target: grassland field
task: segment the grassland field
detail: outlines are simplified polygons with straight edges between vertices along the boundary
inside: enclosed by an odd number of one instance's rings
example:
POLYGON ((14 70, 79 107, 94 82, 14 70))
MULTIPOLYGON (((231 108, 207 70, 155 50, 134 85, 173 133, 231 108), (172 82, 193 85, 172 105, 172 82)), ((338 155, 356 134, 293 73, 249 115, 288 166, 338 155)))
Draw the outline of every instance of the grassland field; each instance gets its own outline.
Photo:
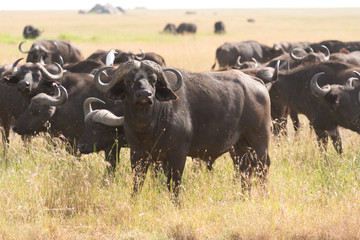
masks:
MULTIPOLYGON (((337 154, 331 145, 326 153, 317 147, 315 134, 310 130, 308 120, 301 115, 301 130, 296 136, 290 122, 288 136, 272 140, 270 150, 271 163, 266 194, 255 186, 250 197, 243 197, 240 188, 240 184, 233 180, 233 168, 231 159, 227 153, 216 160, 213 172, 208 172, 204 165, 198 166, 189 159, 185 168, 180 196, 181 208, 174 205, 167 189, 165 176, 155 177, 150 170, 143 189, 137 200, 131 199, 132 181, 128 149, 122 149, 119 155, 119 163, 115 175, 107 174, 103 153, 95 153, 83 156, 79 159, 67 153, 63 143, 44 134, 34 138, 27 147, 18 135, 12 133, 10 145, 6 151, 0 149, 0 239, 360 239, 360 139, 358 134, 341 128, 344 150, 342 155, 337 154)), ((163 56, 169 66, 195 72, 209 71, 215 59, 216 48, 225 42, 256 40, 270 46, 275 42, 288 41, 318 41, 332 39, 347 41, 360 41, 360 9, 219 9, 193 10, 197 14, 187 15, 185 10, 150 10, 142 9, 128 10, 127 15, 82 15, 74 11, 0 11, 0 64, 11 63, 24 55, 18 49, 18 45, 23 39, 22 32, 25 25, 31 24, 43 30, 42 38, 74 41, 86 57, 98 49, 109 50, 113 48, 137 52, 141 49, 147 52, 156 52, 163 56), (176 36, 160 33, 167 23, 179 24, 183 22, 194 22, 199 28, 195 35, 176 36), (214 23, 221 19, 226 25, 226 33, 222 35, 213 34, 214 23), (255 18, 255 23, 248 23, 247 18, 255 18)), ((32 45, 30 40, 24 47, 32 45)))

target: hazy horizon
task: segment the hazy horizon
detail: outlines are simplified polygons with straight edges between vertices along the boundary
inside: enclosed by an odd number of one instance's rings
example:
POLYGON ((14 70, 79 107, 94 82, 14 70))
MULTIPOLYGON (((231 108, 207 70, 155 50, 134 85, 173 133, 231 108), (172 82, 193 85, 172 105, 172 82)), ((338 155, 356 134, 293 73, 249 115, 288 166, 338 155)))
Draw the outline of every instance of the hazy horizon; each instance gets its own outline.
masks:
POLYGON ((240 1, 228 0, 208 2, 207 3, 185 0, 176 3, 169 1, 158 0, 150 1, 141 0, 125 1, 112 0, 104 1, 88 0, 90 1, 79 1, 63 0, 54 4, 54 1, 34 0, 32 1, 22 0, 16 1, 7 1, 0 5, 0 10, 89 10, 96 4, 104 5, 108 3, 114 6, 126 9, 144 8, 151 9, 207 9, 230 8, 360 8, 360 1, 347 0, 341 1, 330 0, 328 1, 312 1, 308 0, 296 1, 277 0, 269 1, 261 0, 244 2, 240 1))

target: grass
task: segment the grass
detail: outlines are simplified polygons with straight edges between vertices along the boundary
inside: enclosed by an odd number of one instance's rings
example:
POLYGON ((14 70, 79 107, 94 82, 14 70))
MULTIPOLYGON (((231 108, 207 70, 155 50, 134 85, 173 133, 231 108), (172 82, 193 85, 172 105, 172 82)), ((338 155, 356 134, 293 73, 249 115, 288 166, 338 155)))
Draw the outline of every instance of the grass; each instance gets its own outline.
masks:
MULTIPOLYGON (((317 147, 314 133, 309 132, 308 121, 302 116, 302 128, 297 137, 291 130, 286 138, 272 139, 270 150, 271 163, 266 194, 255 186, 250 197, 244 198, 240 190, 240 184, 233 180, 233 168, 231 159, 227 153, 216 160, 213 172, 208 172, 204 165, 199 166, 188 158, 183 177, 183 188, 180 194, 181 208, 176 208, 166 187, 165 175, 156 177, 150 169, 143 190, 136 199, 131 199, 132 183, 128 149, 121 149, 119 165, 114 175, 107 174, 103 153, 84 155, 79 159, 67 153, 63 144, 44 135, 34 138, 29 146, 25 146, 17 135, 11 135, 11 143, 6 153, 0 150, 0 239, 360 239, 360 185, 360 137, 355 133, 342 129, 341 134, 344 144, 344 154, 338 156, 331 145, 326 153, 317 147), (60 146, 54 147, 54 140, 60 146)), ((354 30, 360 17, 358 9, 289 10, 279 9, 268 10, 262 9, 255 10, 225 9, 221 10, 199 10, 197 15, 186 15, 180 10, 132 10, 125 16, 79 15, 72 11, 46 12, 3 12, 0 16, 0 64, 10 63, 23 56, 17 49, 24 26, 30 23, 44 29, 43 38, 70 40, 79 46, 85 57, 98 49, 116 48, 138 52, 139 48, 161 54, 169 65, 195 72, 208 71, 214 61, 216 48, 226 41, 256 40, 270 45, 274 42, 299 40, 316 41, 335 39, 347 41, 360 39, 360 33, 354 30), (168 21, 177 24, 183 21, 198 23, 197 35, 175 36, 159 33, 168 21), (218 20, 224 20, 228 32, 224 35, 213 35, 213 23, 218 20), (245 20, 251 16, 257 21, 252 24, 245 20)))

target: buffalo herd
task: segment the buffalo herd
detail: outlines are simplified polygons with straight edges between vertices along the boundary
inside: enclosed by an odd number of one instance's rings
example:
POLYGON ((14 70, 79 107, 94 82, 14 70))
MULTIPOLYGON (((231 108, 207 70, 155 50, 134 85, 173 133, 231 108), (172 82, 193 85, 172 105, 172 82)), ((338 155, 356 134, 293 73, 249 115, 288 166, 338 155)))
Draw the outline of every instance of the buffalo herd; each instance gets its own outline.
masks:
MULTIPOLYGON (((149 166, 153 164, 161 168, 167 178, 167 186, 177 197, 187 156, 203 160, 211 171, 214 160, 228 151, 233 161, 235 174, 241 181, 242 190, 250 190, 253 177, 256 176, 261 186, 265 186, 270 165, 269 144, 272 135, 286 134, 286 124, 289 114, 297 131, 300 125, 298 115, 303 114, 309 121, 316 134, 319 146, 326 150, 329 136, 338 154, 343 152, 341 137, 339 131, 340 126, 360 133, 360 42, 325 41, 318 43, 298 42, 284 42, 270 46, 255 41, 225 42, 214 51, 215 61, 211 71, 194 73, 167 66, 163 57, 156 53, 141 51, 137 54, 119 49, 96 51, 85 59, 78 47, 67 41, 38 39, 30 46, 26 41, 19 43, 19 50, 26 55, 26 59, 21 58, 11 64, 1 66, 0 104, 0 120, 4 129, 3 145, 9 144, 9 133, 11 129, 26 139, 41 132, 47 132, 55 137, 61 136, 68 144, 68 151, 74 155, 90 153, 96 151, 105 151, 106 160, 110 162, 109 172, 115 172, 118 153, 122 147, 129 147, 131 167, 134 173, 134 194, 141 189, 149 166)), ((174 24, 168 24, 164 30, 173 33, 196 33, 196 25, 184 23, 176 28, 174 24)), ((220 33, 226 32, 223 22, 216 22, 214 31, 220 33)))

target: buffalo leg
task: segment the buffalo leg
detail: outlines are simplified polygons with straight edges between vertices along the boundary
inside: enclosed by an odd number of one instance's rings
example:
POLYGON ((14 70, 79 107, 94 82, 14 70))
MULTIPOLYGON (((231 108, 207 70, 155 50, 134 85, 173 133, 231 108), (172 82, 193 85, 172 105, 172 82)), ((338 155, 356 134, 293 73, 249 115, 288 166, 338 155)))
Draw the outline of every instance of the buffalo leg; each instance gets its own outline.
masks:
POLYGON ((237 143, 230 152, 231 157, 232 157, 235 170, 235 177, 237 180, 240 176, 241 183, 241 187, 243 191, 248 191, 248 193, 251 189, 251 179, 253 170, 251 162, 252 162, 252 158, 249 146, 246 142, 247 141, 243 140, 237 143))
POLYGON ((297 134, 298 131, 300 126, 300 123, 297 112, 296 112, 292 110, 290 110, 290 118, 292 119, 294 130, 297 134))
POLYGON ((317 136, 317 138, 318 144, 320 148, 326 151, 327 150, 328 138, 328 133, 326 131, 317 129, 314 128, 315 132, 317 136))
POLYGON ((335 127, 337 128, 328 131, 329 134, 332 140, 333 144, 334 147, 337 152, 337 153, 342 154, 343 150, 342 149, 342 143, 341 138, 340 136, 338 127, 335 127))
POLYGON ((133 194, 131 195, 135 196, 141 189, 144 183, 146 176, 147 171, 149 166, 150 165, 148 160, 146 157, 142 157, 138 155, 138 154, 131 150, 131 159, 132 169, 134 173, 134 181, 133 194))

